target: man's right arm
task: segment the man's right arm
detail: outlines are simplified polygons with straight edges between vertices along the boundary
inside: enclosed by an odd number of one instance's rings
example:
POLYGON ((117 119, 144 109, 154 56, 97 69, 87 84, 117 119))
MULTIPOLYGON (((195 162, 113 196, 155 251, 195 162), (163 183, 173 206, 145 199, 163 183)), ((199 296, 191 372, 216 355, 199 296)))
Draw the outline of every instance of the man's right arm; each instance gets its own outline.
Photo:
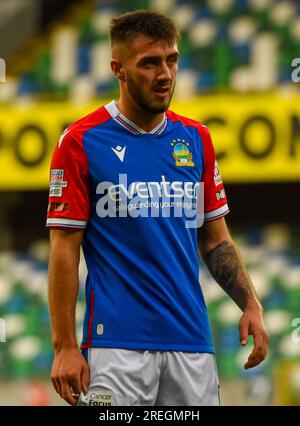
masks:
POLYGON ((75 318, 76 306, 79 284, 78 270, 80 257, 80 249, 83 232, 83 230, 59 229, 51 229, 50 234, 49 284, 49 303, 53 344, 54 348, 55 356, 52 369, 51 378, 55 389, 60 395, 64 399, 71 405, 76 405, 78 398, 74 394, 78 394, 82 391, 86 394, 89 382, 89 367, 78 348, 76 336, 75 318))

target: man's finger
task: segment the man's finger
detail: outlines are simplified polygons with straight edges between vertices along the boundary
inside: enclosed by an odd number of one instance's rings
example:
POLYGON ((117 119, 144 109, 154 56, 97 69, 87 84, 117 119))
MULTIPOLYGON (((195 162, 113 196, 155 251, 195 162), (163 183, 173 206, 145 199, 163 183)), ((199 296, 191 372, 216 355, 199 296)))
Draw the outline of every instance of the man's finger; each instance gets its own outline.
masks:
POLYGON ((58 386, 58 382, 55 378, 51 377, 51 380, 54 388, 57 393, 60 394, 60 387, 58 386))
POLYGON ((52 368, 51 375, 51 380, 55 390, 61 397, 61 383, 60 385, 59 375, 56 367, 54 363, 52 368))
POLYGON ((248 333, 249 335, 248 328, 248 322, 242 317, 239 323, 239 327, 240 341, 241 345, 245 346, 248 342, 248 333))
POLYGON ((86 394, 88 389, 90 378, 90 374, 88 365, 85 363, 83 366, 81 376, 81 385, 83 393, 86 394))
POLYGON ((245 364, 244 368, 246 369, 251 368, 257 365, 262 362, 265 358, 266 357, 267 349, 266 344, 264 340, 264 336, 260 333, 261 334, 256 334, 254 337, 254 347, 249 357, 247 362, 245 364))
POLYGON ((254 349, 256 349, 258 354, 263 357, 263 360, 266 356, 268 348, 268 344, 266 340, 266 336, 262 331, 261 333, 255 334, 254 337, 254 349))
POLYGON ((75 370, 73 371, 68 372, 68 382, 71 387, 74 394, 79 395, 81 391, 80 374, 76 371, 75 370))
POLYGON ((80 377, 79 375, 75 377, 72 377, 69 381, 71 387, 74 394, 79 395, 81 391, 80 381, 80 377))
POLYGON ((71 405, 76 405, 78 398, 75 398, 72 394, 70 386, 67 380, 65 378, 60 380, 62 393, 61 395, 63 399, 71 405))
POLYGON ((258 365, 263 361, 265 357, 263 356, 255 355, 257 356, 252 356, 250 355, 247 362, 245 363, 244 368, 247 369, 252 368, 258 365))

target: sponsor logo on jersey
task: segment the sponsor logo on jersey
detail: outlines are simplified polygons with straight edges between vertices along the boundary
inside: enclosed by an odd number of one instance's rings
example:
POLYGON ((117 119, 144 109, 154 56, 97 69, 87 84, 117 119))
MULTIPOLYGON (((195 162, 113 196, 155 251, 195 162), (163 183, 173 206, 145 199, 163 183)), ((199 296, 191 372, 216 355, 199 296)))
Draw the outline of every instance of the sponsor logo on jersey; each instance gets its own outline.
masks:
POLYGON ((111 147, 113 151, 117 156, 120 160, 122 162, 123 162, 125 154, 126 148, 126 146, 123 147, 123 148, 119 145, 115 148, 111 147))
POLYGON ((179 167, 194 167, 194 163, 192 160, 192 154, 190 151, 189 147, 189 143, 182 139, 178 138, 177 140, 173 139, 171 146, 173 146, 173 150, 172 154, 174 159, 175 159, 175 165, 179 167))
MULTIPOLYGON (((127 174, 120 174, 119 183, 115 185, 113 184, 109 185, 108 190, 108 194, 111 200, 117 201, 125 197, 130 200, 137 196, 142 199, 167 198, 180 198, 185 197, 191 199, 196 199, 200 183, 189 181, 185 182, 181 181, 167 181, 165 175, 161 175, 161 181, 133 182, 128 186, 127 183, 127 174)), ((99 183, 99 189, 101 189, 102 183, 107 184, 108 182, 99 183)))
POLYGON ((171 181, 167 180, 165 175, 161 175, 161 181, 132 182, 128 185, 127 178, 127 174, 119 174, 119 183, 115 184, 107 181, 101 182, 96 186, 96 192, 100 197, 96 205, 96 212, 99 217, 125 217, 129 216, 134 217, 185 217, 188 222, 194 222, 193 226, 192 224, 186 225, 188 227, 201 227, 204 215, 203 211, 204 199, 204 186, 203 182, 183 181, 171 181), (195 221, 198 221, 196 226, 195 221))
POLYGON ((222 185, 222 180, 220 172, 216 161, 215 160, 214 171, 214 181, 216 186, 220 185, 221 183, 222 185))
POLYGON ((49 195, 52 196, 61 197, 62 195, 62 191, 64 187, 67 187, 67 181, 63 181, 64 174, 64 170, 62 169, 52 169, 50 173, 50 191, 49 195))

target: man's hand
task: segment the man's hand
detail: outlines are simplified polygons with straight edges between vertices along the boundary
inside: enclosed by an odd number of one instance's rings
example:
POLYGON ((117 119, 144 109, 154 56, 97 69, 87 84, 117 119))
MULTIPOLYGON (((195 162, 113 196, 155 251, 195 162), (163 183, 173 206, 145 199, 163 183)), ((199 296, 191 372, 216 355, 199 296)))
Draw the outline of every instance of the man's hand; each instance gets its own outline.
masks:
POLYGON ((56 392, 67 402, 71 405, 76 405, 79 398, 80 392, 87 393, 89 382, 89 368, 85 359, 77 348, 72 348, 70 349, 63 349, 56 351, 51 374, 51 379, 56 392))
POLYGON ((254 367, 262 362, 266 357, 268 350, 269 338, 266 330, 264 324, 262 312, 260 309, 246 308, 239 322, 239 326, 240 340, 242 347, 248 343, 248 336, 251 335, 254 337, 254 347, 251 353, 248 358, 248 361, 245 363, 244 368, 247 369, 254 367))

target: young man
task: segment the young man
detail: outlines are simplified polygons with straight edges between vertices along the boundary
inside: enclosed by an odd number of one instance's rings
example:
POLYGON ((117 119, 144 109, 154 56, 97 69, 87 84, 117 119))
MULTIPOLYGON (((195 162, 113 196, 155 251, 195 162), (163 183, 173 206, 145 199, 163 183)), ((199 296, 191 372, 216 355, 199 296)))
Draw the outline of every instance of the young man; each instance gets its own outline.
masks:
POLYGON ((264 326, 261 306, 227 229, 224 217, 229 211, 208 128, 195 121, 179 116, 168 109, 173 94, 178 66, 178 33, 170 18, 151 12, 132 12, 113 20, 111 28, 112 53, 111 68, 120 83, 120 100, 112 102, 70 126, 60 138, 52 160, 49 204, 47 225, 51 230, 51 249, 49 271, 49 299, 55 356, 51 377, 55 389, 68 403, 75 405, 81 392, 81 405, 218 405, 218 379, 207 312, 198 278, 199 265, 198 247, 212 275, 243 311, 239 326, 241 345, 246 344, 249 335, 254 335, 254 348, 244 368, 252 368, 267 356, 268 338, 264 326), (78 348, 75 335, 75 308, 78 289, 78 268, 81 243, 83 247, 88 270, 86 285, 86 310, 81 354, 78 348), (200 195, 204 186, 204 225, 198 230, 190 215, 200 195))

